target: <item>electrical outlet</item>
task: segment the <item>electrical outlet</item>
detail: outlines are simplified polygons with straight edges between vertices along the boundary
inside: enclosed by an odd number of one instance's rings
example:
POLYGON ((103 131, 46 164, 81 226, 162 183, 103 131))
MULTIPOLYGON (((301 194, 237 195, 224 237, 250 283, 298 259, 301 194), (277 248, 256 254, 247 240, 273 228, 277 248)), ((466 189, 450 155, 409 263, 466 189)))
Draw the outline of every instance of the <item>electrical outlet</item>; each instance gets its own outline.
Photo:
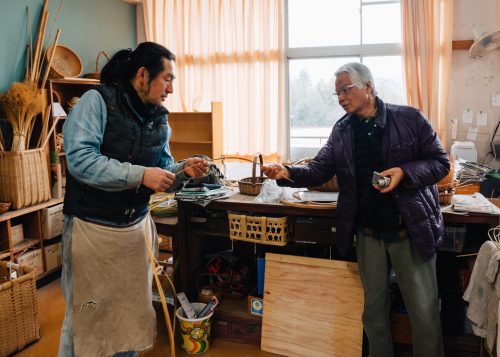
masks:
POLYGON ((492 106, 496 107, 500 107, 500 92, 495 92, 497 93, 492 93, 492 106))

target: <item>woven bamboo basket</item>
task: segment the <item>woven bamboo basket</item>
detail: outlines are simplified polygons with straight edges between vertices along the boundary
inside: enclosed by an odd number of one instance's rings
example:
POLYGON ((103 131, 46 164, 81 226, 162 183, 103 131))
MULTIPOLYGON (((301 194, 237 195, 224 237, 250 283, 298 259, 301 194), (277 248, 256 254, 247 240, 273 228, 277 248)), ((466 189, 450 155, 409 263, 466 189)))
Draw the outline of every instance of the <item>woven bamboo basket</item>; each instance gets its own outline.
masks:
MULTIPOLYGON (((12 268, 17 271, 18 277, 0 285, 0 356, 6 356, 20 350, 30 343, 40 339, 40 327, 34 270, 30 267, 11 264, 12 268)), ((0 261, 0 267, 9 270, 8 263, 4 261, 0 261)))
POLYGON ((98 55, 96 61, 96 71, 94 72, 87 73, 83 75, 84 78, 99 79, 100 79, 100 73, 101 75, 99 68, 99 60, 102 54, 103 55, 108 59, 109 62, 110 58, 106 51, 100 51, 98 55))
POLYGON ((261 154, 259 154, 254 157, 252 169, 252 177, 242 179, 238 182, 239 186, 239 190, 241 194, 247 195, 256 196, 260 193, 263 183, 268 179, 262 176, 262 171, 260 168, 260 175, 258 178, 256 175, 256 171, 257 161, 258 159, 261 167, 263 164, 263 158, 261 154))
MULTIPOLYGON (((334 175, 330 180, 326 182, 319 186, 312 187, 308 187, 308 190, 312 191, 331 192, 338 192, 339 190, 338 186, 337 177, 334 175)), ((310 158, 306 158, 298 160, 290 164, 293 165, 304 165, 310 162, 313 158, 311 156, 310 158)))
MULTIPOLYGON (((49 74, 50 78, 78 77, 82 74, 83 69, 83 65, 81 60, 77 53, 70 48, 62 45, 57 45, 51 65, 49 74)), ((52 51, 52 47, 49 47, 46 52, 47 60, 49 60, 49 56, 52 51)))
POLYGON ((49 166, 46 152, 41 148, 37 149, 20 151, 0 151, 0 201, 11 202, 11 209, 18 209, 47 201, 51 199, 50 186, 49 166))

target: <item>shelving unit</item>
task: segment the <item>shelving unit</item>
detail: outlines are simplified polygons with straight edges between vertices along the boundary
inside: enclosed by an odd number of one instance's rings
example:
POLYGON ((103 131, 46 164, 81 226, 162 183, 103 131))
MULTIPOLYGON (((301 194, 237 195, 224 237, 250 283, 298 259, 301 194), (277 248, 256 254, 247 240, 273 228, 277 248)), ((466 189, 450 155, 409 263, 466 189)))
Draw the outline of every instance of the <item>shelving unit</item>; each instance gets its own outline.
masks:
POLYGON ((168 119, 169 124, 172 129, 172 134, 169 144, 172 155, 176 161, 181 160, 196 154, 202 154, 214 158, 220 157, 222 153, 222 102, 212 102, 211 112, 169 112, 168 119))
POLYGON ((43 273, 36 276, 38 280, 58 269, 54 269, 47 271, 45 264, 45 253, 43 249, 45 243, 52 241, 50 240, 44 240, 42 236, 41 211, 45 208, 57 205, 63 202, 63 197, 56 199, 52 199, 43 203, 13 211, 9 211, 0 215, 0 260, 14 261, 16 253, 34 247, 42 250, 42 258, 44 266, 43 273), (22 224, 26 241, 13 246, 12 235, 12 227, 17 224, 22 224))

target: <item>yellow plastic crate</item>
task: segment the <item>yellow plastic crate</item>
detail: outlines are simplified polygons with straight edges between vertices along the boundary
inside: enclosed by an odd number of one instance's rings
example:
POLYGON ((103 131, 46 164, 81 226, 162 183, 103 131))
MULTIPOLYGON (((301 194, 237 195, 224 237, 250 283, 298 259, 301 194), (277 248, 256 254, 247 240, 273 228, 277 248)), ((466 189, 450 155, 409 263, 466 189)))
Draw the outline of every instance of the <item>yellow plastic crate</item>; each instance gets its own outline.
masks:
POLYGON ((288 222, 288 217, 276 217, 254 216, 243 215, 228 213, 229 229, 231 239, 262 244, 282 246, 287 244, 289 235, 288 222))

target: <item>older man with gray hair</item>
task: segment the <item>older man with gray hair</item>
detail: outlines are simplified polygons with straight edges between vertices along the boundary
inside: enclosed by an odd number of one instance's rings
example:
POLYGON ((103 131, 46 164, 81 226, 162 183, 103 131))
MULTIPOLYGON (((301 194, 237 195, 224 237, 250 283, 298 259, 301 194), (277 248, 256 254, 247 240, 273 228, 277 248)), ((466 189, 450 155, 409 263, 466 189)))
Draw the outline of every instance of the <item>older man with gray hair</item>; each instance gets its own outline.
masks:
POLYGON ((413 357, 439 357, 444 356, 438 302, 436 271, 436 252, 444 237, 444 226, 439 204, 436 183, 448 174, 450 167, 448 157, 429 121, 415 108, 384 103, 377 95, 372 74, 368 67, 359 63, 349 63, 342 66, 336 71, 335 94, 346 113, 335 125, 327 142, 309 164, 302 166, 284 166, 277 164, 263 166, 263 172, 283 186, 304 187, 317 186, 329 180, 334 175, 338 176, 339 192, 336 218, 337 232, 335 244, 341 253, 346 253, 354 242, 364 291, 365 305, 362 320, 368 338, 371 357, 389 357, 394 355, 389 316, 390 311, 389 270, 393 269, 408 312, 412 328, 413 357))

